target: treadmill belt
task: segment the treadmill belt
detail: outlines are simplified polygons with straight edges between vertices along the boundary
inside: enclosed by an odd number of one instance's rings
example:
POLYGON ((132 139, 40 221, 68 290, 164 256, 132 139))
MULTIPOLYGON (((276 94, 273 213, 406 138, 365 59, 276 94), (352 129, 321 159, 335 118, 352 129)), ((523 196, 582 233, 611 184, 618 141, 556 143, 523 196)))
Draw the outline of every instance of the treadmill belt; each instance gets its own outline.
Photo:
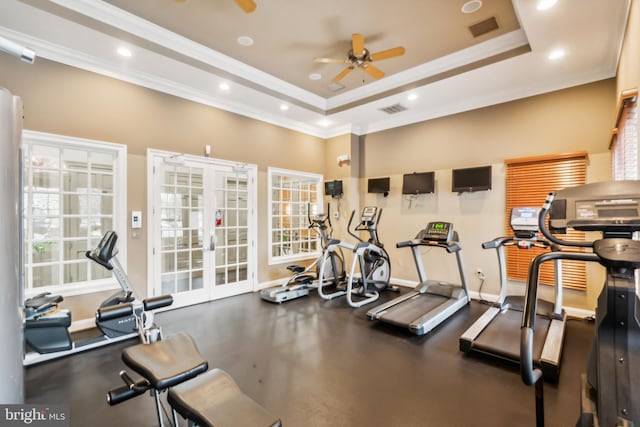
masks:
POLYGON ((410 323, 428 313, 445 302, 449 301, 449 298, 432 294, 418 294, 414 297, 404 301, 388 309, 380 316, 380 320, 401 326, 408 327, 410 323))
MULTIPOLYGON (((522 317, 522 312, 513 310, 506 310, 495 317, 472 343, 472 348, 478 351, 519 362, 520 360, 520 328, 522 317)), ((547 332, 550 325, 550 319, 536 315, 535 324, 533 350, 533 360, 537 363, 539 362, 547 332)))

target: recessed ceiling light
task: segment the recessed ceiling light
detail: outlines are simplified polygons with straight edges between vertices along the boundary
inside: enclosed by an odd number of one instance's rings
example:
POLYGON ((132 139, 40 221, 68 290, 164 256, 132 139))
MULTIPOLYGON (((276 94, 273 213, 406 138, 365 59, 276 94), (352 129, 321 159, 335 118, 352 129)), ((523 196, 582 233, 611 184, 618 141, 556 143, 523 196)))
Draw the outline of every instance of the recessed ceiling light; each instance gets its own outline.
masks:
POLYGON ((322 77, 322 75, 318 73, 312 73, 307 77, 311 80, 320 80, 322 77))
POLYGON ((280 106, 280 110, 285 111, 287 111, 289 108, 290 107, 286 104, 281 104, 280 106))
POLYGON ((561 59, 566 55, 565 50, 561 48, 559 48, 551 51, 548 55, 548 59, 553 61, 561 59))
POLYGON ((241 45, 242 46, 251 46, 254 44, 254 40, 251 37, 247 36, 241 36, 237 38, 237 43, 241 45))
POLYGON ((417 99, 418 99, 418 95, 415 93, 410 93, 409 95, 408 93, 407 99, 411 101, 413 101, 417 99))
POLYGON ((224 82, 219 84, 219 89, 226 91, 230 90, 230 85, 228 83, 224 82))
POLYGON ((331 124, 330 123, 327 119, 323 119, 318 122, 318 123, 320 126, 327 127, 331 124))
POLYGON ((117 53, 122 56, 125 57, 131 57, 132 55, 132 51, 129 49, 125 47, 120 47, 117 49, 117 53))
POLYGON ((481 8, 482 6, 482 1, 480 0, 471 0, 462 5, 461 12, 468 14, 475 12, 481 8))
POLYGON ((537 10, 540 11, 546 10, 552 8, 557 2, 557 0, 539 0, 537 4, 537 10))

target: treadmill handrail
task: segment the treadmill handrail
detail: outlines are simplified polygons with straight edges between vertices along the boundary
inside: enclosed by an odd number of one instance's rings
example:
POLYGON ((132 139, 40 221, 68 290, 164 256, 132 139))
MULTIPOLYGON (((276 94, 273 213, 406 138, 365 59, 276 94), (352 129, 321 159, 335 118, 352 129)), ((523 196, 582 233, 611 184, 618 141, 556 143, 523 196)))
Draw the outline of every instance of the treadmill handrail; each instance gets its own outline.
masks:
POLYGON ((571 252, 564 252, 554 251, 537 255, 533 260, 529 266, 528 275, 526 286, 523 312, 521 326, 520 359, 520 365, 521 377, 524 383, 528 385, 534 385, 542 376, 542 371, 538 368, 534 369, 533 360, 533 338, 535 323, 535 318, 537 307, 537 295, 539 271, 542 263, 552 260, 575 260, 591 262, 599 262, 599 257, 593 253, 571 252))
POLYGON ((446 249, 448 253, 453 253, 462 249, 458 241, 452 241, 447 243, 443 243, 431 240, 413 239, 412 240, 404 241, 396 243, 397 248, 421 246, 440 247, 446 249))
POLYGON ((502 236, 486 242, 482 243, 483 249, 495 249, 500 246, 508 246, 515 245, 521 241, 527 241, 531 242, 532 246, 539 248, 550 248, 555 251, 559 251, 560 249, 558 245, 545 239, 525 239, 519 238, 515 236, 502 236))

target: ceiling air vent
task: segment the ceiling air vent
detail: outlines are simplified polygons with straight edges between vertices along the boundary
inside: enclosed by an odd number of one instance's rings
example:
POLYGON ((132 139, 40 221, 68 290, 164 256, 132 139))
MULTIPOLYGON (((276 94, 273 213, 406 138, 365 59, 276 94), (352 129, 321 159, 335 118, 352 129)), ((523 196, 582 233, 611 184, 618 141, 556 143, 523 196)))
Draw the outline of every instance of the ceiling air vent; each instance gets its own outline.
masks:
POLYGON ((379 109, 388 114, 393 114, 401 112, 406 110, 408 109, 404 106, 398 103, 384 108, 379 109))
POLYGON ((497 21, 495 17, 492 17, 487 19, 476 24, 472 25, 468 27, 474 38, 481 36, 495 30, 499 28, 497 21))
POLYGON ((345 88, 345 86, 337 82, 333 82, 329 84, 328 87, 331 91, 336 92, 341 90, 345 88))

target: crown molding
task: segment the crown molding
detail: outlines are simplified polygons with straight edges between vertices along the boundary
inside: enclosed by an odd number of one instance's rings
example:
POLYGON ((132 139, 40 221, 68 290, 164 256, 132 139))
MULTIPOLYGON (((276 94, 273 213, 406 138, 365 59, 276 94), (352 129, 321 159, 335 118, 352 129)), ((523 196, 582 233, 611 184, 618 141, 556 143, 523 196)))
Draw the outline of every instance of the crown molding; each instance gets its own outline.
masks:
POLYGON ((320 109, 326 110, 326 99, 289 83, 207 47, 116 7, 101 0, 49 0, 55 4, 141 38, 150 42, 224 71, 254 82, 264 87, 320 109))

